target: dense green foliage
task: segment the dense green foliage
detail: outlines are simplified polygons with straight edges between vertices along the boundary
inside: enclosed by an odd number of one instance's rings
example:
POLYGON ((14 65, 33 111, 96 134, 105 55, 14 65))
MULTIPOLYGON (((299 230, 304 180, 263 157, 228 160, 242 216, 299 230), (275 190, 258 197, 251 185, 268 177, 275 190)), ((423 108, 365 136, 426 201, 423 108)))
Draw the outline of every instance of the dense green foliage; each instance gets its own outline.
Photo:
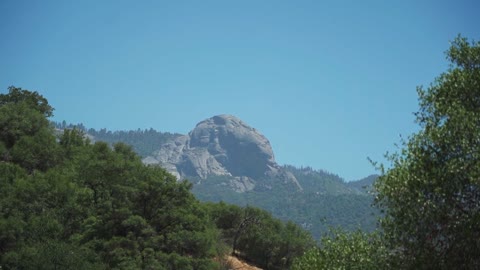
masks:
POLYGON ((480 269, 480 68, 480 42, 469 43, 466 38, 458 37, 447 52, 447 57, 452 63, 448 71, 440 75, 428 89, 418 88, 420 109, 416 116, 421 130, 404 142, 401 152, 389 156, 392 166, 386 170, 381 166, 382 173, 375 185, 377 205, 385 211, 385 215, 381 220, 381 234, 347 233, 335 233, 333 237, 323 238, 321 249, 311 250, 295 262, 293 269, 480 269))
POLYGON ((45 98, 35 92, 26 91, 19 88, 9 87, 9 95, 0 95, 0 160, 7 161, 11 161, 23 166, 27 171, 31 172, 35 169, 44 171, 56 164, 56 160, 58 148, 54 138, 51 134, 47 118, 53 114, 53 108, 49 106, 45 98))
POLYGON ((241 207, 233 205, 228 205, 222 202, 215 204, 211 203, 207 204, 212 218, 219 229, 221 229, 223 239, 228 245, 232 247, 232 253, 245 259, 265 269, 289 269, 293 261, 293 259, 301 255, 308 249, 314 246, 314 241, 308 233, 292 222, 283 223, 273 217, 266 211, 251 207, 241 207))
POLYGON ((224 204, 201 204, 190 191, 192 185, 186 181, 177 182, 176 178, 161 168, 145 166, 129 146, 120 142, 112 146, 104 142, 90 142, 82 131, 75 129, 65 129, 57 138, 47 118, 53 111, 45 98, 36 93, 10 86, 8 94, 0 94, 0 268, 5 269, 207 269, 222 269, 223 256, 233 248, 240 255, 267 269, 287 269, 295 258, 312 245, 312 240, 306 232, 291 223, 285 224, 273 218, 266 212, 250 207, 244 209, 224 204), (243 226, 239 225, 245 218, 245 213, 256 222, 243 226), (234 248, 231 236, 231 230, 237 230, 234 248), (257 256, 258 248, 265 249, 261 256, 257 256))
POLYGON ((361 231, 347 232, 346 231, 332 230, 331 234, 322 238, 320 247, 312 249, 307 252, 300 258, 295 261, 292 268, 294 270, 307 270, 328 269, 345 270, 352 269, 379 270, 388 269, 386 262, 386 250, 381 238, 376 232, 370 233, 365 233, 361 231))
MULTIPOLYGON (((1 267, 26 269, 107 268, 127 269, 150 268, 172 268, 211 269, 215 267, 211 258, 217 255, 213 245, 216 241, 216 232, 206 213, 190 192, 190 183, 178 181, 162 169, 145 167, 130 147, 119 143, 112 148, 101 142, 91 144, 84 140, 80 131, 67 129, 57 142, 46 118, 49 114, 32 105, 31 92, 11 87, 9 95, 0 95, 2 102, 1 113, 2 142, 5 146, 0 167, 2 177, 0 203, 1 209, 0 229, 1 267), (18 98, 5 102, 12 95, 25 96, 25 99, 18 98)), ((48 104, 42 97, 42 105, 48 104)))
POLYGON ((381 176, 376 186, 378 193, 378 203, 386 208, 386 216, 382 223, 390 249, 396 250, 393 260, 400 267, 410 269, 416 268, 441 269, 480 269, 480 190, 480 43, 470 43, 464 38, 458 37, 447 52, 451 65, 447 72, 440 75, 428 89, 418 88, 420 109, 416 116, 422 130, 404 142, 404 148, 401 153, 391 156, 393 167, 381 176))

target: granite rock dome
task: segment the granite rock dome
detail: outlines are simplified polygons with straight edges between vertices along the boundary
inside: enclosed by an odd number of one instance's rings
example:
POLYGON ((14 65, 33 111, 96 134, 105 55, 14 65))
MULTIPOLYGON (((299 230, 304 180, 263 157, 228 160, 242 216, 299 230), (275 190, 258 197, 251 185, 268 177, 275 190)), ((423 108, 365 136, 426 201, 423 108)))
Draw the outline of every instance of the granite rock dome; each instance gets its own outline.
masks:
POLYGON ((257 181, 266 178, 277 178, 281 181, 294 183, 300 190, 301 188, 295 177, 277 164, 275 160, 272 148, 267 138, 235 116, 229 115, 218 115, 200 122, 188 135, 181 136, 174 140, 164 144, 153 155, 142 160, 147 164, 159 164, 179 178, 185 178, 191 176, 205 179, 210 175, 223 175, 235 177, 236 181, 233 185, 237 191, 246 191, 254 188, 257 181))

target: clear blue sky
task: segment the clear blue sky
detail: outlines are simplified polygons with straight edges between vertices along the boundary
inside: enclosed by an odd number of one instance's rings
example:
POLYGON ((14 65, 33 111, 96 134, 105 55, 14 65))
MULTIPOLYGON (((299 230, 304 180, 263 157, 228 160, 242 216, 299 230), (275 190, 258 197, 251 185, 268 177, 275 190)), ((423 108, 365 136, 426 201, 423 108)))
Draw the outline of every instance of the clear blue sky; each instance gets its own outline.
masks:
POLYGON ((45 1, 1 0, 0 8, 0 92, 5 93, 10 85, 38 91, 56 108, 53 120, 84 124, 88 127, 121 130, 153 127, 161 131, 187 133, 197 122, 217 114, 234 114, 263 133, 270 140, 279 164, 306 165, 336 173, 348 180, 361 178, 375 172, 367 159, 381 160, 387 150, 393 151, 400 135, 407 136, 417 129, 412 113, 417 109, 416 85, 427 85, 448 67, 444 52, 453 38, 460 33, 471 39, 480 40, 480 2, 476 1, 184 1, 45 1))

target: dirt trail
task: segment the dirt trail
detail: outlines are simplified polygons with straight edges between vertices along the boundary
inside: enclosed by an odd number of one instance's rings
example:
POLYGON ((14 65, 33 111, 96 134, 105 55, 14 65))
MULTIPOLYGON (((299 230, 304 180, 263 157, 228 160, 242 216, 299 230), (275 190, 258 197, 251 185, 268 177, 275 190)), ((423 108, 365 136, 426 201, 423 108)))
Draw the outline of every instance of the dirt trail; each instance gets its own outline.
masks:
POLYGON ((263 269, 253 266, 252 266, 244 262, 233 256, 229 255, 230 256, 227 256, 228 263, 230 264, 232 270, 261 270, 263 269))

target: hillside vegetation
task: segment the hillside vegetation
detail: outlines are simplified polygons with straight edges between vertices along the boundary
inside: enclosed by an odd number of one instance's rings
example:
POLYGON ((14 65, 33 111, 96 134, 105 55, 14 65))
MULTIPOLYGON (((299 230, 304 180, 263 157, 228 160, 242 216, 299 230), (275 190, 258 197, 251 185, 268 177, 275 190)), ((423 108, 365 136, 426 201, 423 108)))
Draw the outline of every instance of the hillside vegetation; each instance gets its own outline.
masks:
POLYGON ((226 187, 233 178, 226 176, 212 176, 204 180, 193 178, 189 179, 195 183, 192 190, 196 197, 203 201, 218 202, 222 201, 242 206, 249 205, 255 206, 271 212, 273 216, 285 221, 290 220, 311 232, 315 239, 320 239, 323 234, 328 233, 329 228, 338 227, 350 231, 358 230, 373 231, 380 215, 378 210, 372 207, 374 197, 361 189, 350 187, 338 176, 321 171, 316 171, 309 168, 299 169, 292 166, 286 166, 287 170, 293 173, 303 187, 303 191, 299 192, 291 185, 279 182, 275 179, 262 179, 262 183, 268 184, 269 189, 257 187, 251 191, 239 193, 226 187))
POLYGON ((314 245, 311 235, 292 223, 284 223, 272 217, 268 212, 252 207, 240 207, 224 204, 201 204, 190 191, 192 185, 186 181, 179 181, 162 168, 145 166, 131 147, 119 142, 111 146, 104 142, 91 142, 81 130, 67 128, 57 137, 47 118, 53 115, 53 109, 45 98, 36 92, 10 86, 8 94, 0 94, 0 268, 5 269, 223 269, 229 269, 228 262, 224 261, 225 255, 230 253, 244 258, 265 269, 288 269, 295 258, 314 245))
MULTIPOLYGON (((232 186, 239 181, 234 176, 218 175, 208 175, 205 180, 197 176, 186 176, 187 180, 194 184, 192 191, 199 200, 210 202, 225 202, 243 206, 249 205, 259 207, 268 211, 274 216, 285 221, 293 221, 312 233, 317 240, 332 227, 338 227, 350 231, 361 229, 367 231, 371 231, 375 229, 380 212, 371 206, 373 202, 373 196, 366 191, 371 191, 372 184, 377 176, 370 176, 358 181, 346 182, 337 175, 320 170, 315 170, 309 167, 296 168, 290 165, 284 165, 281 169, 292 174, 303 190, 299 191, 297 186, 274 175, 269 177, 257 178, 255 188, 242 192, 232 186)), ((88 136, 94 140, 102 138, 111 143, 121 141, 131 145, 133 149, 159 149, 162 141, 172 143, 179 135, 152 130, 148 131, 137 130, 133 131, 108 131, 103 129, 99 131, 88 129, 88 136), (150 138, 158 138, 154 140, 150 138)), ((57 128, 73 126, 56 123, 57 128)), ((76 126, 86 131, 82 124, 76 126)))
POLYGON ((388 168, 378 165, 383 174, 375 182, 376 203, 384 212, 381 222, 381 232, 368 233, 360 231, 352 232, 335 231, 333 235, 323 238, 321 248, 312 249, 294 263, 293 269, 304 270, 313 269, 480 269, 480 155, 480 43, 468 40, 459 36, 453 42, 446 54, 451 63, 449 69, 438 77, 426 90, 422 86, 417 89, 419 97, 419 111, 415 114, 421 130, 403 142, 399 153, 388 156, 392 166, 388 168))

